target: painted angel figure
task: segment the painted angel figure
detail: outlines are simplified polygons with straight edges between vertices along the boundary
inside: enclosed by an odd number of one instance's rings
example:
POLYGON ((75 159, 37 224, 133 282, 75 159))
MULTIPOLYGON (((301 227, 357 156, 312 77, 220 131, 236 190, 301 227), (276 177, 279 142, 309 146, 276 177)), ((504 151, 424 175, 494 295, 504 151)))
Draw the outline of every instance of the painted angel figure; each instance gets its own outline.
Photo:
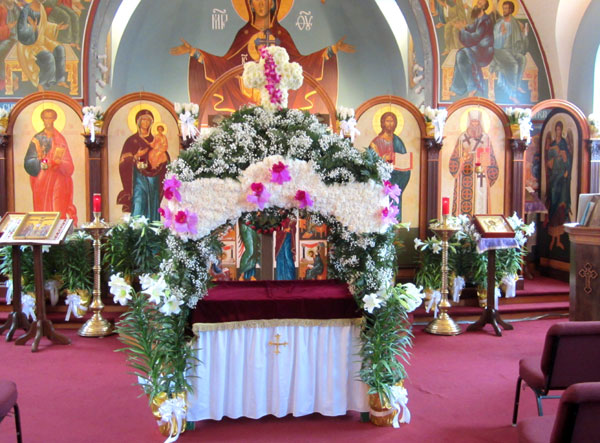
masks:
POLYGON ((545 138, 544 145, 546 172, 546 205, 548 209, 548 232, 551 237, 550 250, 554 247, 565 248, 560 239, 564 232, 563 223, 569 221, 572 214, 571 205, 571 183, 574 146, 574 137, 571 129, 567 129, 567 138, 563 137, 564 125, 559 119, 554 126, 554 139, 549 132, 545 138))

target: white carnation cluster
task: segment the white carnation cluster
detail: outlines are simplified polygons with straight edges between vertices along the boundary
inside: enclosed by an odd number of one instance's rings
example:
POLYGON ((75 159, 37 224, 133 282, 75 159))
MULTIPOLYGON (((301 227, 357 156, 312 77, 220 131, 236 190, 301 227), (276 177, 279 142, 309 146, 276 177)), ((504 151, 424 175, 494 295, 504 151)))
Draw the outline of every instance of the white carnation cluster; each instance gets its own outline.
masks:
POLYGON ((229 221, 238 219, 243 212, 250 212, 256 209, 256 205, 245 200, 253 183, 263 183, 271 196, 265 207, 295 208, 298 204, 295 198, 298 189, 308 193, 314 201, 313 211, 332 216, 350 231, 357 233, 384 232, 390 226, 380 218, 382 209, 389 206, 389 197, 383 194, 383 186, 372 181, 364 183, 355 182, 326 184, 315 170, 313 162, 288 158, 278 155, 273 155, 251 165, 239 175, 237 179, 203 178, 180 184, 181 202, 174 199, 168 201, 167 206, 172 213, 187 209, 202 215, 198 221, 197 234, 192 237, 172 230, 174 234, 188 238, 198 239, 210 234, 213 230, 229 221), (280 162, 287 165, 291 180, 282 184, 270 183, 272 166, 280 162))
POLYGON ((244 69, 242 79, 246 87, 260 90, 261 101, 260 105, 268 111, 274 111, 281 107, 287 107, 288 97, 288 89, 298 89, 302 84, 303 80, 302 67, 297 63, 290 63, 288 53, 284 48, 277 46, 271 46, 265 49, 271 55, 276 66, 275 69, 276 73, 279 77, 279 83, 274 83, 273 79, 274 77, 265 72, 265 59, 261 56, 258 62, 248 62, 244 64, 244 69), (279 90, 281 94, 281 99, 278 103, 274 103, 272 99, 273 92, 266 87, 271 81, 271 86, 279 90))

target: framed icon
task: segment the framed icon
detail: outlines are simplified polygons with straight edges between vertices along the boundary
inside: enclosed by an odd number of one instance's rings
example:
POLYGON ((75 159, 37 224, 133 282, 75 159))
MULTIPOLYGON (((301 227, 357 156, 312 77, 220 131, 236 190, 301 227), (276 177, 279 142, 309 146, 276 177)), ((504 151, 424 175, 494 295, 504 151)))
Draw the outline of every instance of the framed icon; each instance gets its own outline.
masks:
POLYGON ((50 238, 51 235, 56 224, 59 219, 60 213, 58 212, 30 212, 25 215, 17 228, 13 237, 16 240, 41 240, 50 238))
POLYGON ((11 236, 18 227, 26 214, 17 212, 7 212, 0 221, 0 234, 6 233, 11 236))
POLYGON ((484 215, 474 215, 475 226, 483 238, 514 238, 515 233, 504 215, 498 215, 486 214, 484 215))

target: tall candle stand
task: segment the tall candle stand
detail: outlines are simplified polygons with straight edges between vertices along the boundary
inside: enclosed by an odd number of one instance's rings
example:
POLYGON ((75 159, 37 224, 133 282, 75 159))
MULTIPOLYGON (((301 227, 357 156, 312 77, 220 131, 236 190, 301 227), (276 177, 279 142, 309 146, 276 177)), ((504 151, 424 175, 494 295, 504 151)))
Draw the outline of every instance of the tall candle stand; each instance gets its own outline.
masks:
POLYGON ((94 262, 93 270, 94 272, 94 278, 93 299, 90 305, 90 309, 93 313, 92 317, 79 329, 78 334, 85 337, 103 337, 114 333, 114 325, 102 317, 102 311, 104 307, 101 298, 101 239, 103 235, 110 226, 100 219, 101 212, 93 212, 94 217, 93 221, 82 226, 83 229, 90 233, 93 238, 94 262))
POLYGON ((448 240, 459 230, 458 227, 448 224, 448 216, 444 214, 441 225, 429 227, 442 241, 442 268, 441 266, 442 276, 441 299, 438 306, 439 312, 437 318, 435 318, 426 326, 425 331, 432 334, 441 335, 457 335, 463 332, 459 326, 452 319, 447 312, 451 305, 448 299, 448 240))

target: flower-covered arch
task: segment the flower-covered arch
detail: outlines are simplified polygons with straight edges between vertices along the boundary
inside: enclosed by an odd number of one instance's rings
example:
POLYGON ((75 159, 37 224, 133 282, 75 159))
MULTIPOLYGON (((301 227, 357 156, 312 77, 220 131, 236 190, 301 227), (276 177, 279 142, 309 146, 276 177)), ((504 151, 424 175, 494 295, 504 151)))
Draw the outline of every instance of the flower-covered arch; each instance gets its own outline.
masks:
POLYGON ((396 252, 393 242, 395 233, 397 208, 394 203, 401 191, 388 182, 390 171, 388 164, 372 151, 358 152, 348 139, 339 136, 317 121, 316 117, 298 110, 267 111, 259 106, 240 110, 222 122, 220 126, 181 155, 170 167, 171 175, 165 182, 166 203, 161 210, 171 234, 167 241, 173 256, 165 263, 166 277, 172 293, 191 308, 206 294, 210 279, 208 267, 219 255, 217 238, 225 225, 234 223, 241 217, 256 211, 274 209, 295 212, 319 224, 326 223, 329 228, 329 241, 332 247, 328 277, 346 282, 358 305, 365 314, 365 327, 363 335, 363 379, 372 389, 388 398, 395 397, 392 387, 405 376, 404 370, 396 356, 405 352, 404 346, 409 342, 409 335, 391 336, 395 343, 389 343, 389 370, 379 380, 373 381, 371 354, 365 350, 374 339, 368 335, 377 331, 383 321, 395 328, 405 326, 406 314, 420 303, 420 293, 411 285, 394 285, 396 252))
MULTIPOLYGON (((160 276, 141 279, 143 295, 132 297, 134 308, 124 333, 135 333, 137 316, 151 311, 158 321, 164 323, 167 336, 155 335, 152 350, 161 349, 173 353, 174 343, 181 341, 187 315, 207 293, 211 280, 209 268, 221 254, 220 234, 240 218, 256 217, 257 211, 273 211, 279 214, 301 216, 329 227, 328 241, 332 246, 328 277, 346 282, 364 316, 361 338, 361 378, 370 388, 370 394, 379 394, 383 403, 396 408, 400 421, 409 419, 406 392, 399 384, 406 376, 402 362, 411 343, 410 327, 406 314, 421 304, 421 292, 412 284, 394 286, 396 250, 394 244, 398 198, 401 190, 389 182, 391 168, 370 148, 360 154, 349 140, 334 133, 314 116, 300 110, 278 109, 268 106, 241 109, 222 121, 219 126, 195 142, 171 164, 164 185, 165 203, 161 209, 165 227, 170 231, 165 242, 170 255, 162 262, 160 276)), ((190 367, 189 354, 181 352, 169 358, 169 369, 165 370, 163 361, 158 359, 148 366, 145 390, 153 397, 165 390, 170 397, 190 387, 185 381, 185 371, 190 367)), ((285 97, 279 102, 277 77, 271 72, 270 86, 264 100, 275 97, 279 108, 285 105, 285 97)))

